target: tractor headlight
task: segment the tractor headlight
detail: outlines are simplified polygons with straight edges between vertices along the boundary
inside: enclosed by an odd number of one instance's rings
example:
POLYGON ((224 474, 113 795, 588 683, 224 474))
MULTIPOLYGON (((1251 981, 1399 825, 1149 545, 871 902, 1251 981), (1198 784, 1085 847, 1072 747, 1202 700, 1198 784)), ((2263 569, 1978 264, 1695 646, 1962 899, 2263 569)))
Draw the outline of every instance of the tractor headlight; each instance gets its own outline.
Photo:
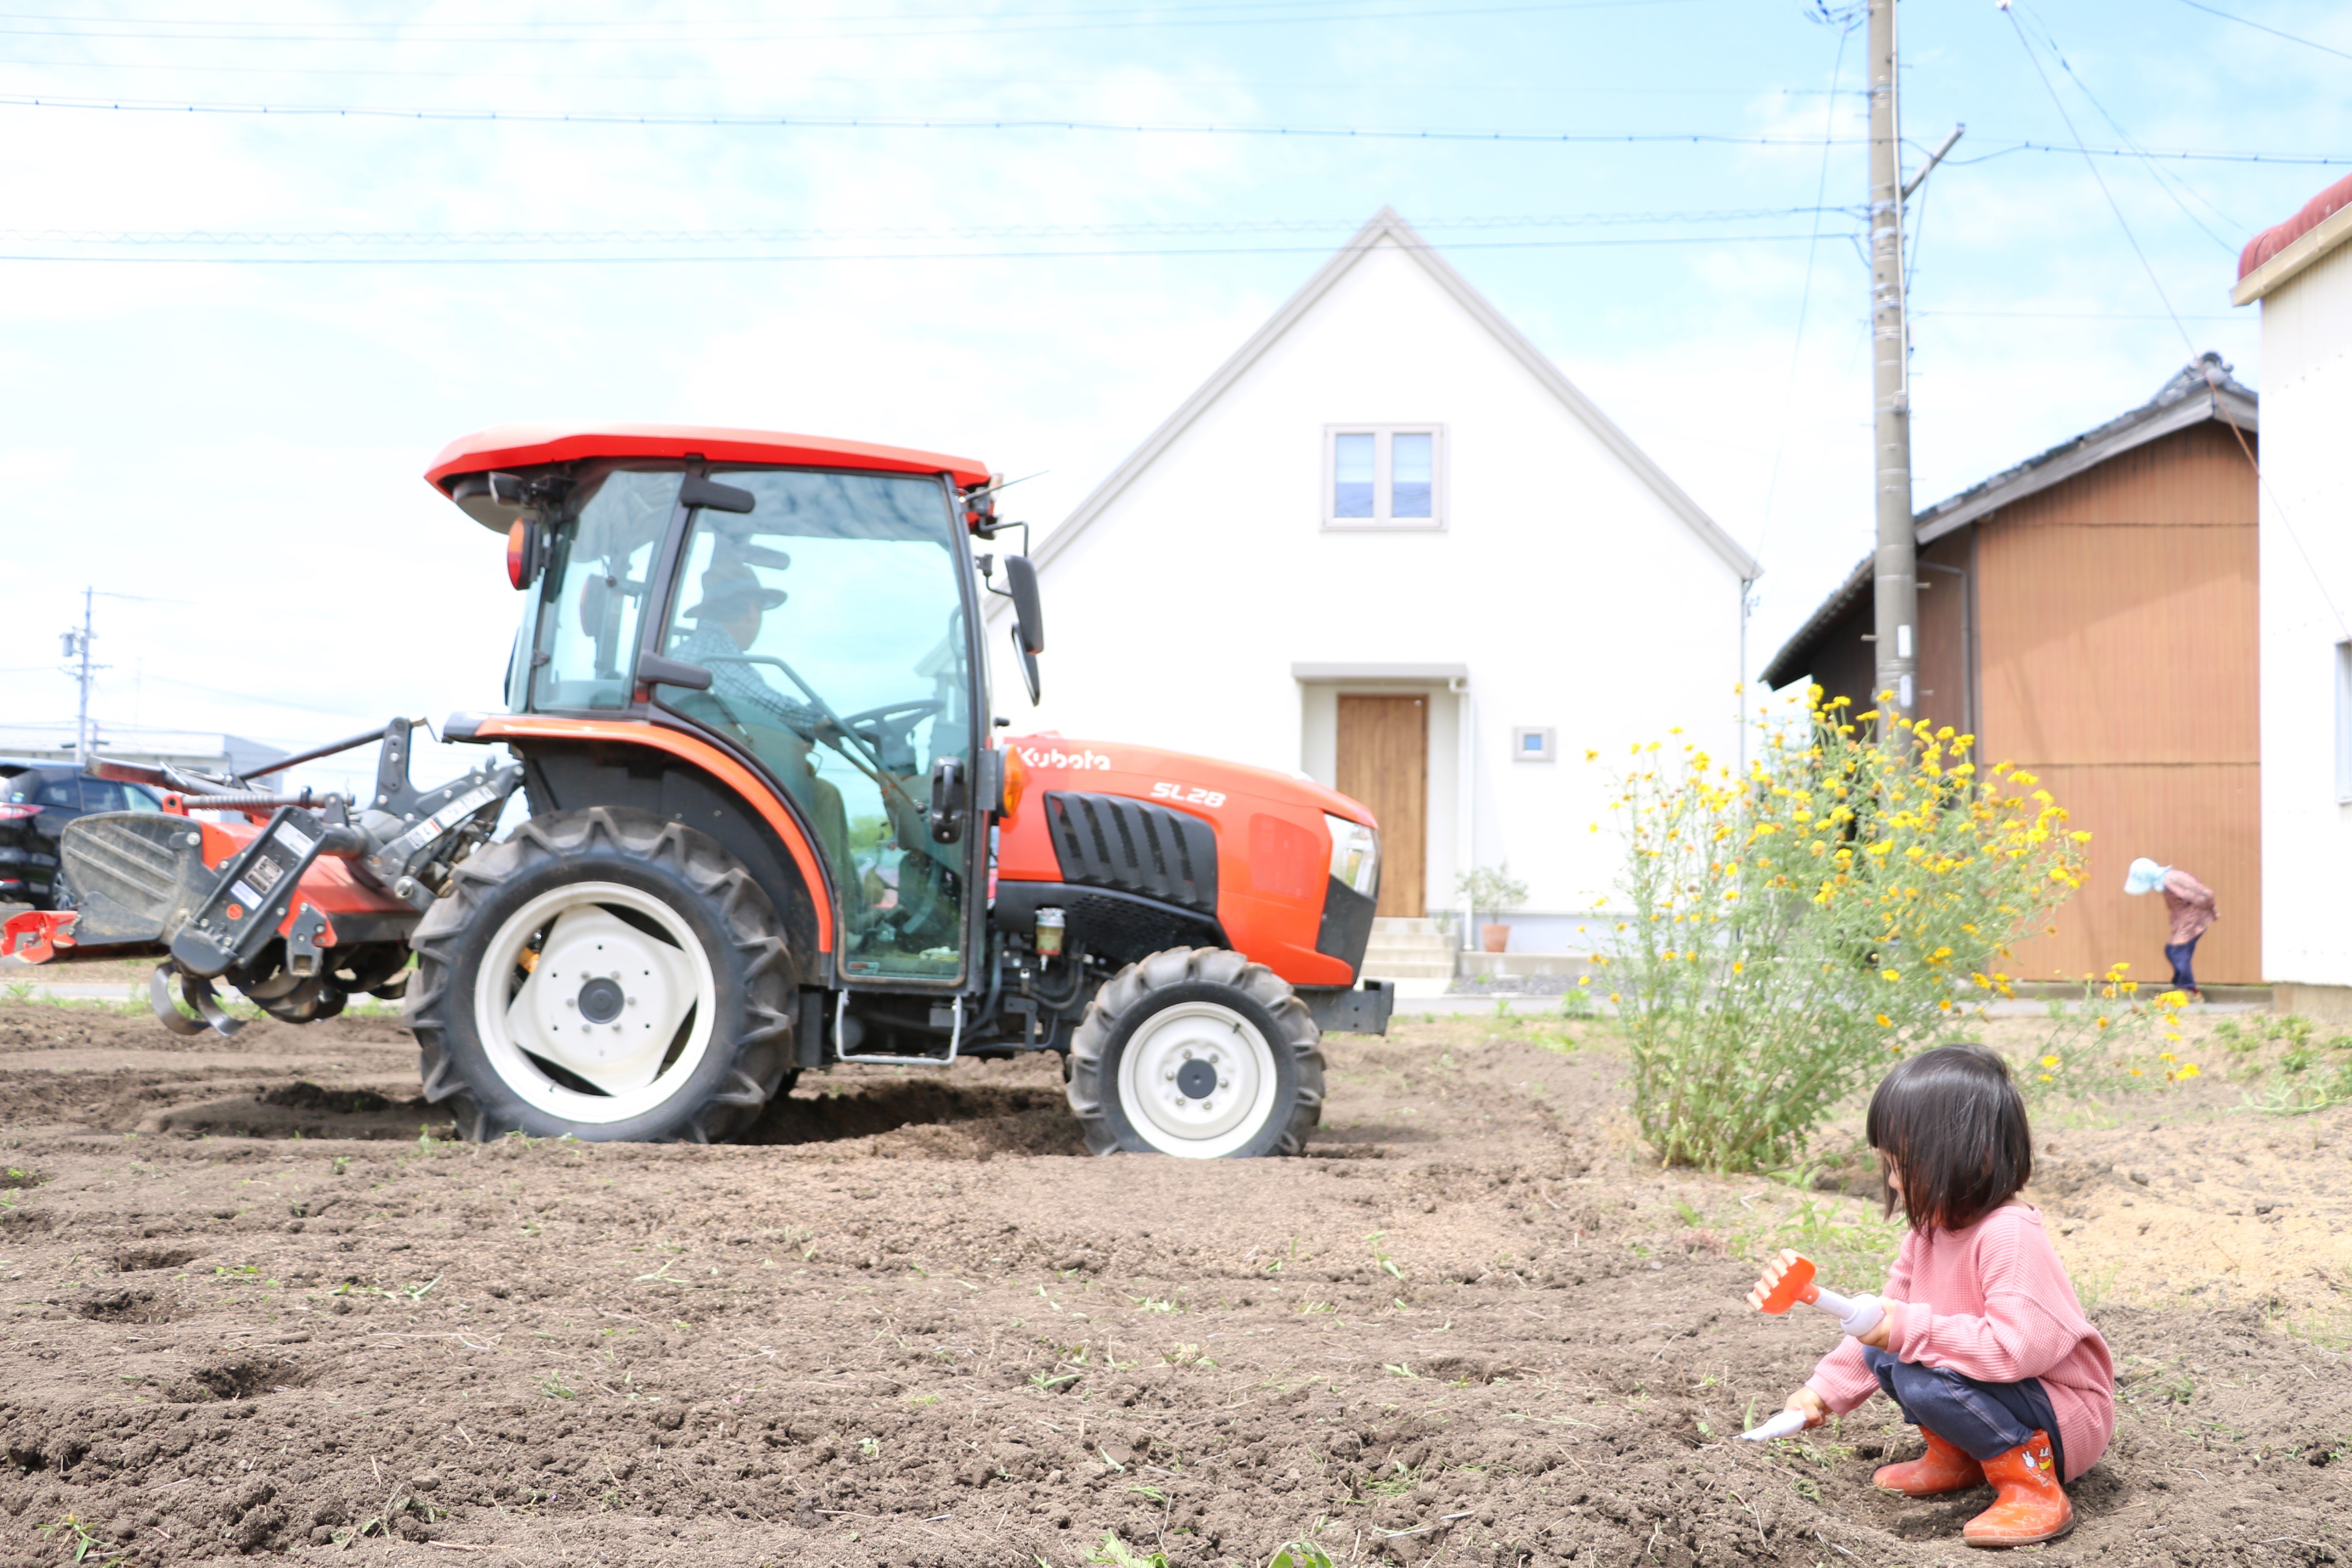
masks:
POLYGON ((1370 897, 1376 896, 1380 857, 1378 833, 1372 827, 1328 813, 1323 816, 1332 843, 1330 875, 1360 894, 1370 897))

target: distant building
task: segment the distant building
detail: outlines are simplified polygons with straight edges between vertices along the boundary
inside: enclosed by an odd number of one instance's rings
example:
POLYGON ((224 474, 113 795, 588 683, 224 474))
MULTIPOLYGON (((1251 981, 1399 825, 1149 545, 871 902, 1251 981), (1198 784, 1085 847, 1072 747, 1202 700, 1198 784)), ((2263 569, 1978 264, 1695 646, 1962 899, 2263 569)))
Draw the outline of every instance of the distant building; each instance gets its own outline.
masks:
POLYGON ((1607 775, 1584 761, 1589 747, 1614 761, 1673 726, 1727 761, 1736 752, 1741 585, 1758 573, 1751 558, 1404 220, 1383 209, 1036 547, 1051 640, 1039 722, 1075 737, 1129 739, 1310 775, 1365 801, 1382 826, 1381 915, 1404 921, 1457 908, 1457 874, 1505 863, 1532 891, 1511 916, 1514 950, 1557 952, 1580 945, 1576 919, 1613 887, 1621 849, 1613 835, 1586 830, 1605 814, 1607 775))
POLYGON ((2280 1009, 2352 1022, 2352 919, 2347 919, 2343 895, 2352 885, 2352 472, 2346 461, 2347 430, 2352 430, 2352 177, 2326 189, 2294 217, 2253 238, 2242 255, 2233 303, 2260 302, 2266 431, 2261 515, 2260 705, 2264 849, 2264 965, 2280 1009))
MULTIPOLYGON (((100 729, 95 752, 97 758, 152 766, 165 763, 207 773, 245 776, 244 771, 286 754, 286 750, 231 734, 139 729, 109 725, 100 729)), ((76 759, 74 729, 71 725, 0 725, 0 769, 71 764, 76 759)))
MULTIPOLYGON (((2211 353, 2179 372, 2146 404, 1919 512, 1918 712, 1976 736, 1981 763, 2013 762, 2040 778, 2078 829, 2090 830, 2089 880, 2057 916, 2057 931, 2021 945, 2016 973, 2031 979, 2081 975, 2125 960, 2138 976, 2163 979, 2164 910, 2122 892, 2126 867, 2139 855, 2188 868, 2215 890, 2221 916, 2198 951, 2200 980, 2251 984, 2264 978, 2263 744, 2272 725, 2257 726, 2257 403, 2211 353)), ((1871 562, 1866 558, 1766 667, 1761 679, 1775 688, 1810 679, 1869 709, 1874 675, 1871 562)))

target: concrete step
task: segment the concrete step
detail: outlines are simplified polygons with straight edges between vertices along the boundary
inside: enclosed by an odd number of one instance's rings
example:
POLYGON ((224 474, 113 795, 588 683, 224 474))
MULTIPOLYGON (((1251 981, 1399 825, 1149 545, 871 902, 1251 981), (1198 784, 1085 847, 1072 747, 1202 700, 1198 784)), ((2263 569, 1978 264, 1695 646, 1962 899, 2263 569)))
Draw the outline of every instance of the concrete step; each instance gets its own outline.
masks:
POLYGON ((1373 963, 1368 961, 1360 972, 1364 977, 1393 981, 1420 980, 1450 983, 1455 976, 1451 963, 1373 963))

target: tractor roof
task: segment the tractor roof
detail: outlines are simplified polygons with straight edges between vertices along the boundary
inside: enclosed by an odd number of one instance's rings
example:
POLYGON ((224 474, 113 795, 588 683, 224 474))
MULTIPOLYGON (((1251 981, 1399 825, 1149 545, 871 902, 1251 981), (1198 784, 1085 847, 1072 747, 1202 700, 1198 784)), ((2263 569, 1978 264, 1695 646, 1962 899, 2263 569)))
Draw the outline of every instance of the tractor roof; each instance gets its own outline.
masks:
POLYGON ((463 475, 596 458, 703 458, 713 462, 800 465, 897 473, 950 474, 959 485, 986 484, 990 477, 985 466, 974 459, 914 449, 810 436, 708 426, 622 424, 586 426, 522 424, 496 427, 456 439, 439 454, 425 477, 445 492, 463 475))

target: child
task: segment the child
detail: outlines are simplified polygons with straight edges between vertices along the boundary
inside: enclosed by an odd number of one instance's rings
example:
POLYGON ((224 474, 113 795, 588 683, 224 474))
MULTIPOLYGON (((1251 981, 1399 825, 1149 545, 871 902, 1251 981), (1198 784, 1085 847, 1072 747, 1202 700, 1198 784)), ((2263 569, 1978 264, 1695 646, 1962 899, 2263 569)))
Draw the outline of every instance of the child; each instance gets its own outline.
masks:
MULTIPOLYGON (((1885 1391, 1925 1436, 1924 1457, 1877 1469, 1875 1485, 1916 1499, 1990 1484, 1998 1490, 1992 1506, 1964 1525, 1964 1540, 1975 1547, 2016 1547, 2062 1537, 2073 1527, 2073 1509, 2061 1483, 2082 1475, 2101 1457, 2115 1431, 2114 1377, 2108 1349, 2085 1317, 2035 1208, 2017 1196, 2032 1174, 2026 1109, 2001 1058, 1979 1046, 1937 1047, 1895 1067, 1874 1093, 1866 1118, 1867 1141, 1882 1158, 1887 1215, 1899 1200, 1911 1222, 1880 1299, 1885 1317, 1865 1335, 1843 1340, 1785 1404, 1813 1427, 1885 1391)), ((1762 1289, 1778 1281, 1783 1265, 1769 1266, 1762 1289)))

